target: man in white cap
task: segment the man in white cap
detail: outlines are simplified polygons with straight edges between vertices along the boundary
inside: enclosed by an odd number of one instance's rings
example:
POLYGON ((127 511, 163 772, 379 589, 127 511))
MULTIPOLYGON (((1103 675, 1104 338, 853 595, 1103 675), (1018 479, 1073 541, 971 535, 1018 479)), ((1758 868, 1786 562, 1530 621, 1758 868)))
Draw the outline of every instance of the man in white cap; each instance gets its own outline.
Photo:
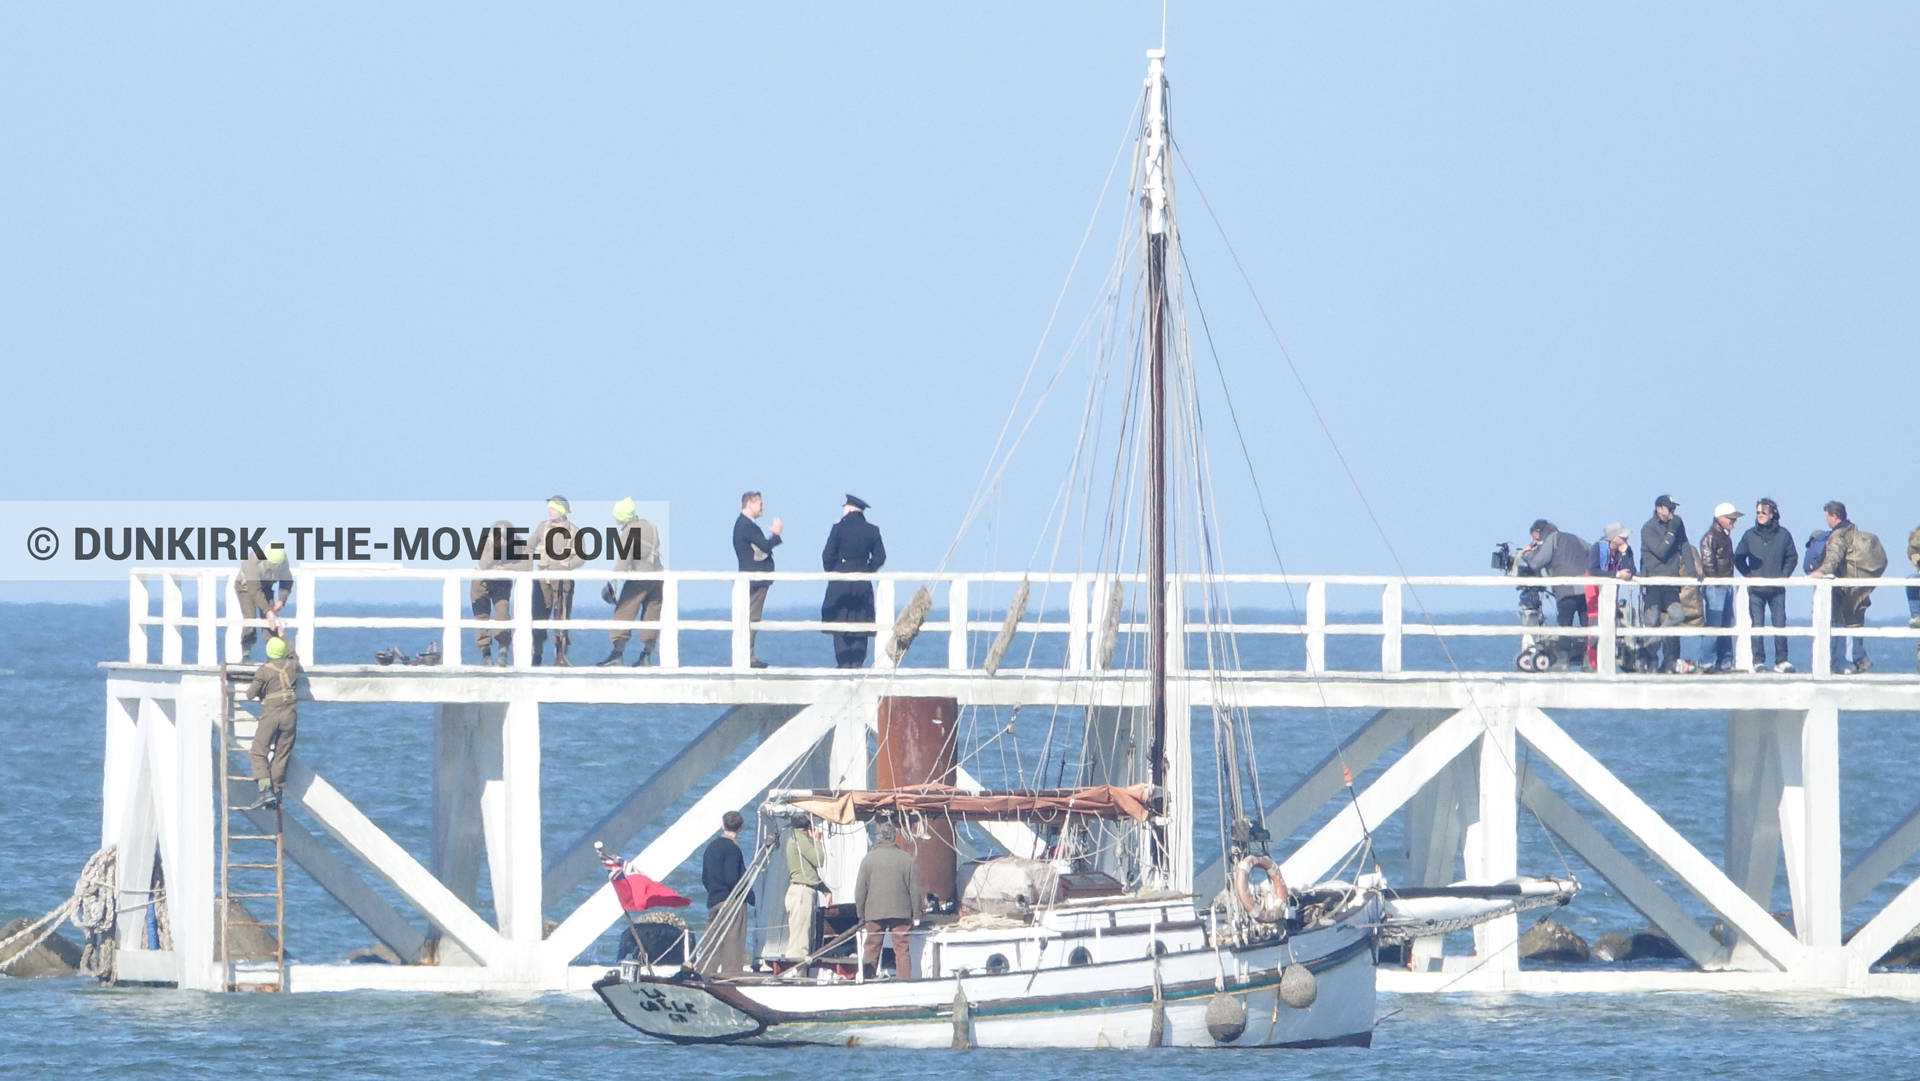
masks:
MULTIPOLYGON (((1732 606, 1735 590, 1731 582, 1735 572, 1734 547, 1731 531, 1742 514, 1729 502, 1721 502, 1713 509, 1714 521, 1700 541, 1702 576, 1709 581, 1701 589, 1707 626, 1724 628, 1733 626, 1734 616, 1732 606)), ((1706 672, 1730 672, 1734 670, 1734 642, 1731 636, 1704 639, 1700 661, 1706 672)))

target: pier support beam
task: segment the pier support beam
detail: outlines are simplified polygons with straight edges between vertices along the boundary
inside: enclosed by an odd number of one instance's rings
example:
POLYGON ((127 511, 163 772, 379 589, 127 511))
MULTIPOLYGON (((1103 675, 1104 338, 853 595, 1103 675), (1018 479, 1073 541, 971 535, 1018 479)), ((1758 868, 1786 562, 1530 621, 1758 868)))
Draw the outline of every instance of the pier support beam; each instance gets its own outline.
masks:
MULTIPOLYGON (((1466 829, 1463 856, 1468 881, 1496 884, 1517 877, 1517 766, 1514 710, 1504 708, 1488 708, 1481 711, 1482 733, 1478 749, 1478 819, 1466 829)), ((1510 914, 1474 927, 1475 955, 1480 959, 1476 979, 1491 985, 1505 985, 1507 975, 1518 971, 1517 917, 1510 914)))

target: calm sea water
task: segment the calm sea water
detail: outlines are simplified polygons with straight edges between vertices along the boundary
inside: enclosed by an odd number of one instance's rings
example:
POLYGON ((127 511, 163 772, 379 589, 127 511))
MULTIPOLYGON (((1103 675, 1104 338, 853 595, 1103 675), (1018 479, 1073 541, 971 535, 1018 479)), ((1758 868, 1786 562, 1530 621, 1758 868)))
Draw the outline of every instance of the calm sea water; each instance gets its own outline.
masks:
MULTIPOLYGON (((1010 1078, 1104 1077, 1116 1067, 1112 1054, 686 1050, 651 1044, 615 1023, 594 998, 400 995, 226 996, 99 987, 76 979, 0 981, 0 1076, 19 1077, 92 1075, 188 1077, 267 1073, 287 1077, 588 1077, 656 1073, 692 1077, 814 1077, 824 1070, 952 1071, 979 1068, 983 1055, 1010 1078)), ((1374 1049, 1290 1053, 1279 1058, 1162 1051, 1163 1063, 1197 1077, 1279 1069, 1315 1076, 1523 1077, 1554 1071, 1585 1076, 1789 1074, 1911 1077, 1920 1003, 1804 996, 1457 996, 1397 999, 1385 995, 1374 1049)), ((40 914, 62 900, 98 838, 102 660, 124 656, 125 608, 70 605, 0 605, 0 917, 40 914)), ((708 708, 548 707, 543 716, 543 826, 549 846, 565 845, 716 714, 708 708)), ((301 755, 412 851, 425 854, 431 795, 431 708, 316 705, 302 709, 301 755)), ((1713 859, 1722 851, 1724 721, 1710 713, 1560 715, 1560 722, 1713 859)), ((1920 755, 1915 715, 1842 715, 1846 857, 1856 856, 1909 811, 1920 755)), ((1277 711, 1255 717, 1263 781, 1271 798, 1324 753, 1330 739, 1364 719, 1358 712, 1277 711)), ((290 874, 288 950, 302 960, 329 961, 373 940, 346 912, 296 871, 290 874)), ((1588 938, 1645 924, 1577 859, 1569 865, 1590 887, 1558 917, 1588 938)), ((1061 730, 1048 742, 1047 717, 1023 716, 1007 739, 1011 757, 981 756, 980 773, 1058 760, 1061 730)), ((1522 812, 1523 870, 1557 874, 1566 866, 1537 823, 1522 812)), ((827 663, 825 643, 816 634, 765 639, 774 663, 827 663)), ((390 644, 425 644, 343 633, 323 646, 322 660, 349 660, 390 644)), ((1505 668, 1512 646, 1482 641, 1458 656, 1467 668, 1505 668)), ((1390 875, 1401 864, 1399 824, 1377 827, 1377 854, 1390 875)), ((1851 916, 1858 923, 1916 873, 1911 864, 1851 916)), ((1335 646, 1334 665, 1363 667, 1371 646, 1363 641, 1335 646)), ((605 639, 583 632, 575 656, 597 661, 605 639)), ((697 869, 682 868, 669 881, 698 897, 697 869)), ((1298 663, 1281 645, 1249 662, 1298 663)), ((1212 809, 1203 798, 1200 837, 1207 837, 1212 809)), ((981 718, 977 730, 1005 724, 1006 718, 981 718)), ((1773 907, 1788 907, 1783 879, 1773 907)), ((610 938, 588 954, 611 954, 610 938)), ((1625 851, 1631 844, 1600 823, 1625 851)))

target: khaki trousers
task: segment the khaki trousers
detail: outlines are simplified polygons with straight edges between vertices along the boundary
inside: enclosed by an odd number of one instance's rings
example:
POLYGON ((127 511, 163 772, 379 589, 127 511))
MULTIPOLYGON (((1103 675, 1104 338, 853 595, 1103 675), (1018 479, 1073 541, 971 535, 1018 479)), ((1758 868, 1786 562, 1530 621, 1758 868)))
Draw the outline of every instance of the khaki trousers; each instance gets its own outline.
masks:
MULTIPOLYGON (((534 592, 532 619, 537 620, 570 620, 575 586, 574 580, 539 580, 534 592)), ((565 660, 570 644, 570 631, 561 629, 553 631, 556 664, 565 660)), ((540 661, 548 635, 546 629, 535 629, 532 633, 532 649, 535 662, 540 661)))
MULTIPOLYGON (((649 621, 658 621, 661 611, 664 591, 662 581, 629 580, 623 582, 613 615, 614 620, 632 621, 637 618, 649 621)), ((623 652, 633 632, 626 630, 610 631, 610 644, 616 653, 623 652)), ((639 632, 644 652, 655 649, 659 636, 658 629, 643 629, 639 632)))
POLYGON ((263 710, 254 739, 249 750, 252 775, 256 781, 267 780, 273 789, 278 790, 284 787, 297 733, 297 712, 291 704, 266 706, 263 710))
MULTIPOLYGON (((511 619, 512 580, 479 580, 473 584, 471 605, 474 618, 505 623, 511 619)), ((511 647, 512 629, 478 628, 475 633, 475 647, 485 650, 496 643, 503 652, 511 647)))
POLYGON ((812 938, 817 892, 813 887, 799 884, 790 884, 785 899, 787 919, 787 934, 786 957, 801 961, 812 953, 812 938))
MULTIPOLYGON (((272 604, 255 582, 237 582, 236 587, 239 609, 235 618, 247 620, 265 620, 272 614, 272 604)), ((249 626, 242 629, 241 642, 243 651, 251 650, 258 639, 260 628, 249 626)))

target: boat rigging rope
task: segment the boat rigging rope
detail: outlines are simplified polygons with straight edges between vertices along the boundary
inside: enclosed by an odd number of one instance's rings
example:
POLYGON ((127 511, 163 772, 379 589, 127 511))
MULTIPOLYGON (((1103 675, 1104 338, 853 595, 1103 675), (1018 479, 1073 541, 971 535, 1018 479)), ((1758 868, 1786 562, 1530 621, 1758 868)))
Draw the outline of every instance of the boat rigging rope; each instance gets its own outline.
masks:
MULTIPOLYGON (((1464 674, 1419 591, 1412 583, 1405 566, 1317 403, 1279 334, 1245 267, 1178 143, 1173 141, 1172 146, 1216 228, 1246 287, 1301 393, 1401 578, 1456 678, 1464 674)), ((1484 731, 1491 737, 1491 724, 1472 687, 1463 680, 1462 687, 1484 731)), ((1521 775, 1519 766, 1498 740, 1494 745, 1511 774, 1518 780, 1521 775)), ((1522 791, 1515 796, 1550 836, 1552 832, 1522 791)), ((1569 877, 1573 875, 1570 864, 1555 843, 1554 849, 1569 877)), ((1342 762, 1351 792, 1351 773, 1342 762)))
POLYGON ((109 844, 93 854, 83 867, 72 894, 58 906, 31 924, 0 942, 0 955, 4 955, 14 943, 33 935, 32 941, 15 952, 0 966, 0 972, 4 972, 51 937, 62 923, 69 920, 88 936, 80 967, 81 975, 103 978, 111 973, 114 955, 113 931, 116 918, 116 885, 115 878, 117 846, 109 844))

